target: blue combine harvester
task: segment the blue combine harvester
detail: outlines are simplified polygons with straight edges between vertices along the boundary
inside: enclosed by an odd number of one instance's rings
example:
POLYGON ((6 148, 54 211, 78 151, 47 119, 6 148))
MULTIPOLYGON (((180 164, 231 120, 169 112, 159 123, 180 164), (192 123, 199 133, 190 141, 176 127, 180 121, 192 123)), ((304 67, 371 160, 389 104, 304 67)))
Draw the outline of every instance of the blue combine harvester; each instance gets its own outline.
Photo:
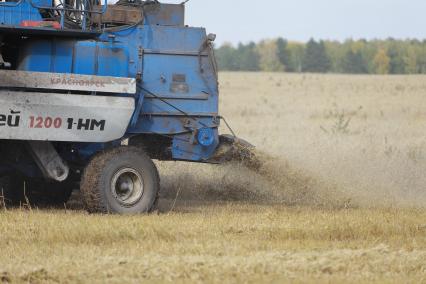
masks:
POLYGON ((218 87, 217 68, 212 46, 215 36, 206 34, 205 29, 188 27, 184 23, 184 4, 162 4, 157 1, 121 0, 113 5, 92 0, 17 0, 0 2, 0 178, 2 201, 7 204, 26 202, 60 204, 66 202, 78 182, 88 212, 111 213, 145 213, 155 208, 159 191, 159 175, 152 159, 188 161, 206 163, 218 163, 251 155, 247 147, 233 136, 219 136, 218 129, 221 119, 218 113, 218 87))

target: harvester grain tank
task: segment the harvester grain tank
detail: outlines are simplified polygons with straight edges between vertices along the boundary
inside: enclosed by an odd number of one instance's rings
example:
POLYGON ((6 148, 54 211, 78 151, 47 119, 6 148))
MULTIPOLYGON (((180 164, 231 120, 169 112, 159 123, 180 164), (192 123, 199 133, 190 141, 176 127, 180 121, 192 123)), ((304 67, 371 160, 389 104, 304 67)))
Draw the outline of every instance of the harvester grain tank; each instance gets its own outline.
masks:
POLYGON ((160 188, 158 171, 151 159, 213 163, 218 163, 235 158, 235 136, 219 136, 218 128, 222 119, 218 112, 219 93, 217 68, 212 46, 215 36, 200 28, 187 27, 184 23, 185 4, 162 4, 157 1, 121 0, 113 5, 97 0, 17 0, 0 2, 0 175, 2 200, 7 204, 27 201, 54 204, 66 202, 75 186, 80 186, 85 206, 89 212, 110 213, 146 213, 155 208, 160 188))

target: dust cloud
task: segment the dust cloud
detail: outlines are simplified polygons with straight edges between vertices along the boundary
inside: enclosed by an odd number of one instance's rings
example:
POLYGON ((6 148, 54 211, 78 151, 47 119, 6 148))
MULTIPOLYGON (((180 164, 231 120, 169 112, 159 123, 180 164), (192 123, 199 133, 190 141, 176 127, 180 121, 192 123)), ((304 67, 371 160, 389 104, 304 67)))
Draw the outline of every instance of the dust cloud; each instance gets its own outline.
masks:
POLYGON ((160 170, 163 174, 161 198, 192 202, 197 201, 205 203, 222 201, 241 202, 247 202, 260 204, 294 206, 306 206, 315 208, 334 209, 391 207, 426 207, 426 195, 422 185, 426 184, 423 177, 409 162, 396 159, 391 161, 378 161, 373 159, 367 160, 355 156, 347 159, 335 152, 336 157, 331 157, 330 152, 324 157, 320 155, 325 153, 324 149, 315 155, 306 151, 306 158, 301 159, 299 164, 293 163, 278 155, 273 155, 260 151, 255 151, 254 159, 222 165, 203 165, 167 163, 160 164, 160 170))

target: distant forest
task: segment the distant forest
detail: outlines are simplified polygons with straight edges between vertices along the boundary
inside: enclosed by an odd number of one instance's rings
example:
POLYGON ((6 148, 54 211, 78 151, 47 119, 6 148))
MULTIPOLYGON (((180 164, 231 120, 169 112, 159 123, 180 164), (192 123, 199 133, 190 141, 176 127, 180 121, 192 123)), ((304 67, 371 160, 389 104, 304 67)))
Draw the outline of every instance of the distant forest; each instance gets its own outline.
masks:
POLYGON ((426 74, 426 41, 412 40, 397 40, 393 39, 381 40, 348 40, 344 42, 330 41, 316 41, 312 39, 306 43, 294 42, 279 38, 275 40, 266 40, 258 43, 240 44, 236 47, 229 44, 225 44, 216 49, 216 53, 219 69, 225 71, 257 71, 290 72, 335 73, 360 74, 426 74))

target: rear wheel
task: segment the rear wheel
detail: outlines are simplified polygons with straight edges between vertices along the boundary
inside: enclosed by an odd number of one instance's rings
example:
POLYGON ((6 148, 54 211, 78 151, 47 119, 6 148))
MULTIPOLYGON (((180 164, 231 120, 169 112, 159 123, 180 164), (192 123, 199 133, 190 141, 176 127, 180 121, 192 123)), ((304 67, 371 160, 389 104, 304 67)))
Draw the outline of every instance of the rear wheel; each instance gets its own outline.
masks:
POLYGON ((150 158, 140 149, 133 147, 119 147, 99 154, 95 156, 85 169, 82 179, 80 188, 82 193, 85 206, 88 211, 92 213, 138 214, 151 212, 155 207, 157 202, 159 191, 159 176, 156 167, 150 158))

